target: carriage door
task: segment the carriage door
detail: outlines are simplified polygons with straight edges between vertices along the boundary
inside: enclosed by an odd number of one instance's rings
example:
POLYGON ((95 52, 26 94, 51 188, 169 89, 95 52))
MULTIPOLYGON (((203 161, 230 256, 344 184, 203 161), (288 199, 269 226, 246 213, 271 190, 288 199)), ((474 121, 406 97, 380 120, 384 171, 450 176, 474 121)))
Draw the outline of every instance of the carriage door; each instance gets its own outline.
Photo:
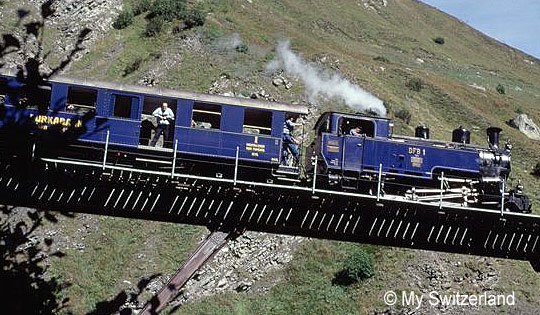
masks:
POLYGON ((344 149, 343 170, 351 170, 360 172, 363 167, 363 162, 364 148, 365 136, 360 136, 344 135, 344 149))
POLYGON ((343 169, 345 173, 349 171, 358 173, 362 172, 365 166, 365 150, 366 140, 373 137, 374 129, 374 123, 368 119, 363 119, 343 117, 341 121, 340 131, 342 132, 344 146, 343 155, 343 169))
POLYGON ((144 146, 149 146, 151 140, 154 136, 155 130, 158 125, 156 118, 152 114, 156 109, 160 108, 166 102, 169 109, 170 108, 174 115, 174 119, 170 120, 170 122, 167 139, 165 142, 165 137, 161 136, 158 139, 156 143, 156 147, 173 148, 175 125, 175 121, 177 117, 177 103, 175 99, 161 97, 145 96, 143 103, 140 124, 139 141, 139 145, 144 146))

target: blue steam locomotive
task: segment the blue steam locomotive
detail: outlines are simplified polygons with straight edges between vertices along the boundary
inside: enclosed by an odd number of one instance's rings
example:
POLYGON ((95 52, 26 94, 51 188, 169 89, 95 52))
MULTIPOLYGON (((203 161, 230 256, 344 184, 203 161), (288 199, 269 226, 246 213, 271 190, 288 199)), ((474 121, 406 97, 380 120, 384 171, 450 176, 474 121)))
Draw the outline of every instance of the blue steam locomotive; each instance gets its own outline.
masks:
MULTIPOLYGON (((330 112, 321 115, 315 126, 315 141, 306 149, 304 168, 284 164, 283 132, 286 118, 291 116, 298 117, 308 115, 308 109, 304 106, 266 102, 252 99, 243 99, 165 89, 97 82, 65 77, 56 77, 37 87, 38 105, 25 104, 25 83, 17 79, 14 72, 0 73, 0 102, 3 118, 0 122, 0 133, 8 125, 30 119, 39 130, 55 130, 60 134, 74 129, 79 131, 76 142, 63 149, 63 157, 78 161, 96 161, 105 157, 105 162, 123 166, 159 170, 174 170, 196 175, 227 177, 236 172, 235 163, 242 162, 237 175, 247 180, 271 183, 279 179, 290 185, 314 185, 340 191, 346 190, 367 194, 381 194, 409 200, 432 202, 450 202, 470 206, 495 209, 504 203, 504 210, 530 213, 531 203, 519 185, 507 193, 505 187, 510 171, 510 145, 499 146, 499 128, 488 128, 489 148, 470 145, 470 134, 464 127, 454 130, 452 143, 429 139, 429 128, 419 126, 414 137, 392 135, 393 122, 388 119, 357 114, 330 112), (175 115, 163 141, 156 146, 150 146, 157 125, 153 112, 165 102, 175 115), (174 151, 175 163, 171 163, 170 157, 174 151)), ((47 149, 42 147, 41 155, 46 154, 47 149)))
MULTIPOLYGON (((317 173, 325 176, 324 184, 352 190, 374 193, 375 185, 383 177, 383 191, 388 194, 404 196, 408 199, 422 201, 449 201, 489 208, 500 207, 502 197, 511 168, 510 163, 511 144, 500 147, 499 140, 500 128, 492 127, 487 130, 489 148, 470 145, 470 132, 462 127, 454 129, 451 142, 429 139, 429 129, 424 126, 417 126, 414 137, 392 135, 393 122, 389 119, 342 113, 329 112, 321 115, 315 126, 316 138, 310 149, 311 154, 324 162, 317 166, 317 173)), ((522 212, 530 212, 531 206, 529 198, 521 192, 523 188, 519 185, 504 197, 505 210, 522 212)))

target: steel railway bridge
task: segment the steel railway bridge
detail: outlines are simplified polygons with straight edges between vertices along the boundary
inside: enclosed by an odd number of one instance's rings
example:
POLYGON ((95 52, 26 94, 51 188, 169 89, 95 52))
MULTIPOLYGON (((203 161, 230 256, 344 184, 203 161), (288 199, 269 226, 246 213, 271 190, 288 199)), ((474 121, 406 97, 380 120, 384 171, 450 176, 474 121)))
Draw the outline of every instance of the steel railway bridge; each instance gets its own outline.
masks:
POLYGON ((196 269, 216 252, 231 235, 248 230, 391 246, 527 260, 537 269, 540 262, 540 216, 534 215, 473 208, 442 202, 426 202, 398 199, 394 196, 360 194, 319 189, 313 184, 310 188, 275 183, 246 181, 236 177, 242 162, 236 159, 234 175, 230 178, 197 176, 177 171, 175 165, 178 159, 176 149, 164 163, 170 165, 170 171, 159 171, 118 165, 108 159, 106 145, 102 161, 79 161, 59 157, 26 159, 14 156, 0 155, 0 202, 5 204, 92 214, 172 222, 205 226, 215 233, 198 249, 166 287, 145 309, 146 314, 159 311, 196 269))

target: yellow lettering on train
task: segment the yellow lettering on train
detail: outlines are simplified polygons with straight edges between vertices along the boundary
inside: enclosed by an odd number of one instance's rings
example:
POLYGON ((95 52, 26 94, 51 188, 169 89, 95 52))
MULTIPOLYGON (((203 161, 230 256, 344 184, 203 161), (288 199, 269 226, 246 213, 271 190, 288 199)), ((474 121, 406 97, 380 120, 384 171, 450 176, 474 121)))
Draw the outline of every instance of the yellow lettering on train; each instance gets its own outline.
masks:
MULTIPOLYGON (((248 151, 265 153, 265 149, 266 149, 264 144, 252 143, 246 143, 246 150, 248 151)), ((259 156, 257 155, 259 154, 255 155, 252 152, 252 156, 259 156)))
POLYGON ((408 153, 414 155, 426 155, 426 150, 424 149, 413 147, 409 147, 408 149, 408 153))
POLYGON ((56 116, 38 115, 30 115, 30 118, 33 119, 38 126, 39 129, 46 130, 48 129, 49 125, 59 125, 64 127, 62 131, 66 131, 68 127, 72 127, 79 128, 83 126, 83 123, 81 119, 77 119, 72 126, 73 122, 71 118, 60 117, 56 116))

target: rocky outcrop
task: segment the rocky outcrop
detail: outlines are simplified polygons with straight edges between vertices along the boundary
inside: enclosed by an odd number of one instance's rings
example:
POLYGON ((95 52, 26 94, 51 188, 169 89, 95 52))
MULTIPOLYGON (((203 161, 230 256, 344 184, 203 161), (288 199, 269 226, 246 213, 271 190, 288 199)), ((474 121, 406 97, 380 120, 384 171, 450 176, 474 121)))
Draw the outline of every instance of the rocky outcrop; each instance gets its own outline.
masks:
POLYGON ((361 4, 365 7, 364 8, 372 10, 379 13, 381 9, 387 6, 388 5, 388 1, 386 0, 363 0, 361 4))
MULTIPOLYGON (((112 27, 112 23, 122 9, 123 0, 66 0, 62 1, 55 1, 53 5, 54 13, 45 20, 45 29, 48 29, 47 34, 53 34, 53 39, 48 41, 48 48, 55 57, 60 60, 64 59, 74 48, 79 35, 83 29, 88 28, 92 31, 86 36, 82 46, 85 48, 90 47, 97 40, 103 37, 112 27)), ((8 68, 12 68, 24 63, 29 56, 36 55, 39 49, 38 42, 34 36, 29 36, 19 51, 4 57, 8 68)), ((28 0, 31 4, 36 5, 32 12, 39 12, 41 6, 46 0, 28 0)), ((14 35, 23 41, 23 28, 14 30, 14 35)), ((2 12, 0 18, 4 18, 7 14, 15 14, 15 12, 2 12)), ((85 50, 75 55, 74 59, 80 58, 85 50)), ((48 66, 43 64, 42 71, 48 72, 48 66)))
POLYGON ((540 140, 540 128, 525 114, 520 114, 515 118, 509 121, 509 125, 517 129, 531 139, 536 140, 540 140))
MULTIPOLYGON (((186 285, 173 303, 177 305, 203 297, 225 291, 231 291, 242 292, 246 291, 257 292, 266 292, 282 279, 271 273, 281 268, 291 261, 298 246, 306 238, 251 232, 247 232, 236 239, 228 242, 209 262, 200 269, 186 285)), ((168 281, 168 277, 162 277, 150 283, 149 288, 150 293, 155 293, 168 281)))
MULTIPOLYGON (((48 19, 49 23, 57 28, 61 32, 55 40, 56 47, 64 51, 68 51, 73 48, 73 45, 80 31, 86 27, 91 29, 92 31, 86 44, 88 45, 104 35, 112 28, 112 24, 118 13, 122 10, 123 4, 123 0, 66 0, 62 1, 56 1, 54 5, 55 13, 48 19)), ((32 0, 38 7, 46 1, 43 0, 32 0)))
POLYGON ((392 284, 409 290, 414 290, 425 298, 419 307, 415 304, 402 307, 388 307, 374 310, 373 314, 437 314, 452 315, 475 314, 491 314, 492 308, 472 305, 446 305, 442 303, 433 305, 427 301, 431 294, 439 299, 443 296, 450 295, 457 292, 472 294, 504 294, 508 292, 501 292, 496 288, 501 276, 495 266, 496 259, 483 257, 465 256, 425 251, 419 251, 416 258, 403 269, 408 274, 407 283, 392 284))

